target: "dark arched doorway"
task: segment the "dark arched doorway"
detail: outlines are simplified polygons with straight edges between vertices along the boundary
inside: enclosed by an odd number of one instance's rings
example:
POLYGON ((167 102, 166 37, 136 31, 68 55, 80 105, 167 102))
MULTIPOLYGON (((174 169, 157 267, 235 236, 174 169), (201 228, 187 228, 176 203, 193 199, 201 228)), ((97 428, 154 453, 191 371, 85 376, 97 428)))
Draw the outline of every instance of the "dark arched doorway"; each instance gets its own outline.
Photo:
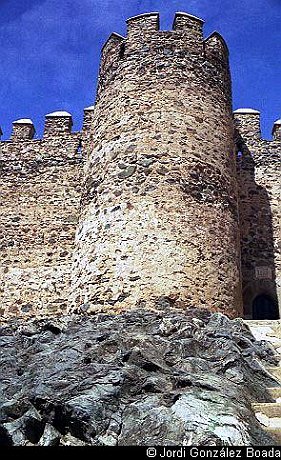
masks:
POLYGON ((258 320, 274 320, 279 319, 279 314, 277 306, 270 296, 263 294, 256 297, 253 302, 253 319, 258 320))

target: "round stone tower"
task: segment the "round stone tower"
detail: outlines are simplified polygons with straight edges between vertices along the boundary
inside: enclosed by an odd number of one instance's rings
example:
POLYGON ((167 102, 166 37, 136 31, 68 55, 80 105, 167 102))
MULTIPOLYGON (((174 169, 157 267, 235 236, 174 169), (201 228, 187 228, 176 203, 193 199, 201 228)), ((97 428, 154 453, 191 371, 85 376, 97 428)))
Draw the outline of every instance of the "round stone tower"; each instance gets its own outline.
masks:
POLYGON ((185 13, 176 13, 172 31, 159 31, 159 13, 150 13, 127 19, 127 38, 113 33, 103 48, 96 105, 86 110, 87 128, 92 132, 85 135, 88 154, 83 192, 81 216, 78 231, 73 273, 73 294, 76 307, 98 311, 120 311, 136 307, 161 308, 167 305, 200 307, 225 313, 233 317, 241 314, 240 257, 231 90, 227 45, 217 32, 204 40, 202 30, 204 21, 185 13))

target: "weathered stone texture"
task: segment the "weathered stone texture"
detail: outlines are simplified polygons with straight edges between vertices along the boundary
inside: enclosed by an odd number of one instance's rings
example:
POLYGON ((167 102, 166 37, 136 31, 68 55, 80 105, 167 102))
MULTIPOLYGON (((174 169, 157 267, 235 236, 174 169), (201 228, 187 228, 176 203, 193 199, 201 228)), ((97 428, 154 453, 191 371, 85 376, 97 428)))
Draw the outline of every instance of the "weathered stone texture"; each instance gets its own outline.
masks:
MULTIPOLYGON (((71 262, 74 238, 78 217, 80 194, 80 182, 82 159, 79 149, 80 133, 50 135, 42 140, 17 139, 1 143, 0 169, 1 199, 0 243, 1 259, 0 275, 1 313, 5 317, 13 315, 36 315, 65 311, 69 293, 71 262)), ((59 120, 52 119, 52 125, 60 124, 59 120)))
POLYGON ((188 299, 189 304, 223 311, 232 316, 241 314, 239 259, 239 238, 230 78, 228 64, 228 53, 223 39, 216 33, 203 42, 201 20, 182 14, 176 16, 173 31, 158 31, 158 14, 151 14, 129 19, 127 39, 113 34, 103 49, 97 99, 91 129, 94 134, 86 170, 82 199, 82 210, 78 232, 74 266, 73 293, 75 307, 90 302, 94 309, 127 309, 139 304, 152 307, 164 297, 173 305, 188 299))
POLYGON ((240 217, 242 268, 244 310, 246 317, 252 317, 252 304, 255 297, 261 294, 267 294, 281 308, 281 266, 280 243, 280 232, 281 210, 280 206, 281 190, 280 171, 281 141, 276 134, 272 141, 263 140, 261 136, 260 121, 260 112, 244 109, 234 113, 238 134, 237 144, 239 152, 238 171, 238 176, 240 196, 240 204, 239 209, 240 217))
POLYGON ((257 342, 240 319, 232 321, 220 314, 212 314, 203 310, 189 310, 186 304, 183 312, 167 308, 162 311, 132 310, 121 315, 66 316, 56 319, 34 320, 23 323, 15 319, 0 329, 0 346, 5 377, 0 382, 1 399, 0 416, 0 446, 15 445, 97 445, 101 446, 152 445, 240 445, 249 446, 274 445, 274 440, 262 428, 255 417, 250 404, 254 402, 273 402, 272 398, 266 388, 278 385, 265 369, 261 361, 266 365, 275 365, 277 360, 271 347, 265 341, 257 342))
POLYGON ((172 31, 159 31, 159 14, 150 13, 128 19, 126 38, 114 32, 103 46, 96 104, 85 109, 83 127, 80 133, 72 133, 72 117, 67 111, 47 114, 43 140, 34 139, 35 129, 30 118, 14 121, 11 141, 0 142, 1 194, 0 248, 2 262, 0 266, 0 309, 5 318, 14 315, 52 314, 66 310, 87 312, 108 311, 118 312, 139 306, 148 308, 189 305, 222 312, 232 317, 242 314, 242 289, 245 316, 253 316, 252 302, 260 294, 266 294, 281 306, 280 205, 281 120, 275 121, 272 142, 261 139, 259 111, 246 109, 236 110, 234 130, 231 100, 231 84, 227 45, 217 31, 204 40, 202 19, 183 13, 176 13, 172 31))
POLYGON ((35 129, 32 121, 28 119, 21 119, 23 120, 18 120, 13 123, 12 140, 15 141, 19 140, 21 141, 25 139, 33 139, 35 133, 35 129))

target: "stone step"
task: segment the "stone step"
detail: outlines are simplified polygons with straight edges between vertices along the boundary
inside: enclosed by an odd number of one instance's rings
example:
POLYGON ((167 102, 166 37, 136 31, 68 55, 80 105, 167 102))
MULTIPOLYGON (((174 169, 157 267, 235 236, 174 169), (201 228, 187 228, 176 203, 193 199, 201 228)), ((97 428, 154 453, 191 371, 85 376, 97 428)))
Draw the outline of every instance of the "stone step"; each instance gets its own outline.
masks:
MULTIPOLYGON (((257 419, 264 429, 275 441, 277 445, 281 445, 281 366, 270 367, 266 367, 266 369, 276 380, 280 382, 280 386, 268 388, 268 391, 272 397, 277 402, 273 403, 256 403, 251 405, 255 413, 257 419)), ((262 340, 268 341, 275 350, 277 354, 281 354, 281 320, 264 320, 260 321, 256 320, 244 320, 245 323, 254 337, 259 341, 262 340)))
POLYGON ((248 325, 254 325, 261 326, 265 325, 274 326, 281 326, 281 321, 280 319, 278 320, 242 320, 248 325))
POLYGON ((277 445, 280 446, 281 444, 281 429, 279 428, 265 428, 264 430, 275 440, 277 445))
POLYGON ((274 377, 281 382, 281 367, 266 367, 266 370, 274 377))
POLYGON ((263 329, 264 328, 269 328, 277 332, 280 332, 281 327, 281 323, 279 319, 278 321, 268 321, 260 322, 248 321, 244 321, 244 322, 248 327, 255 328, 259 329, 259 328, 263 329))
POLYGON ((268 388, 268 390, 271 396, 276 400, 280 399, 280 403, 281 401, 281 386, 279 387, 274 387, 268 388))
POLYGON ((255 416, 259 423, 265 428, 276 428, 281 429, 281 418, 279 417, 269 417, 261 412, 255 412, 255 416))
POLYGON ((281 403, 255 403, 251 405, 255 413, 261 413, 269 418, 280 418, 280 423, 281 421, 281 403))
POLYGON ((255 322, 249 321, 245 322, 251 333, 257 341, 268 341, 275 350, 277 354, 281 355, 281 325, 280 321, 270 322, 268 323, 258 324, 255 322))
POLYGON ((250 330, 253 336, 259 341, 264 340, 268 341, 276 348, 280 348, 281 346, 281 338, 277 337, 273 333, 273 335, 261 333, 259 330, 257 331, 251 328, 250 329, 250 330))
POLYGON ((265 340, 269 341, 274 347, 275 348, 280 348, 281 346, 281 334, 279 330, 272 328, 274 327, 265 326, 257 327, 249 326, 250 331, 252 334, 258 341, 265 340))

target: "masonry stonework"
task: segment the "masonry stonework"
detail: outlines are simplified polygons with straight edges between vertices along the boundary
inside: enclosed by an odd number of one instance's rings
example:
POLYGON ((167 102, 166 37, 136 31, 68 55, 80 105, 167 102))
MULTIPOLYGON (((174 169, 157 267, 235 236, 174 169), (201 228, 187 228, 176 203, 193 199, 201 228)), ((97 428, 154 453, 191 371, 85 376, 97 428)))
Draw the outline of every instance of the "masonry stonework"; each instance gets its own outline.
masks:
POLYGON ((103 49, 97 99, 91 129, 94 134, 86 169, 82 198, 82 208, 77 236, 72 285, 75 306, 84 305, 95 311, 113 309, 117 311, 137 306, 154 307, 162 303, 178 305, 187 300, 190 305, 225 312, 232 316, 241 312, 240 263, 235 154, 231 102, 231 89, 227 48, 222 38, 216 33, 204 41, 202 31, 203 21, 186 14, 177 14, 174 23, 174 30, 167 32, 159 31, 159 15, 153 13, 129 19, 127 38, 112 34, 103 49))
POLYGON ((271 299, 276 308, 276 316, 278 316, 278 303, 281 309, 281 269, 280 236, 281 209, 280 204, 281 195, 280 162, 281 152, 280 119, 274 124, 273 133, 273 140, 269 141, 262 139, 260 123, 260 112, 250 109, 240 109, 234 112, 234 117, 237 130, 237 148, 239 152, 238 163, 238 172, 241 245, 244 315, 250 319, 253 315, 252 307, 256 296, 265 295, 271 299))
POLYGON ((41 140, 32 140, 35 130, 29 120, 20 120, 14 123, 11 141, 1 143, 0 163, 1 203, 0 240, 1 262, 0 274, 1 316, 8 317, 12 315, 43 315, 66 311, 68 299, 71 265, 75 231, 77 225, 80 195, 80 183, 82 159, 79 151, 80 133, 70 133, 71 117, 65 113, 55 113, 46 117, 48 128, 48 135, 41 140), (68 131, 61 130, 67 123, 69 127, 68 131))
POLYGON ((47 114, 43 139, 34 139, 35 129, 30 118, 14 121, 11 140, 1 142, 1 257, 0 278, 1 314, 6 318, 14 315, 26 317, 73 312, 125 311, 136 307, 151 308, 179 307, 186 305, 222 312, 231 317, 243 316, 243 303, 246 317, 253 315, 253 301, 257 295, 266 294, 277 304, 280 279, 279 227, 280 197, 278 171, 280 167, 281 131, 279 120, 274 126, 274 141, 261 140, 259 112, 240 110, 232 114, 231 82, 227 47, 222 37, 216 32, 207 38, 203 37, 203 20, 184 13, 176 13, 172 31, 159 31, 159 13, 150 13, 128 19, 126 38, 114 32, 103 46, 96 103, 85 109, 83 127, 80 133, 72 133, 72 117, 67 111, 47 114))

